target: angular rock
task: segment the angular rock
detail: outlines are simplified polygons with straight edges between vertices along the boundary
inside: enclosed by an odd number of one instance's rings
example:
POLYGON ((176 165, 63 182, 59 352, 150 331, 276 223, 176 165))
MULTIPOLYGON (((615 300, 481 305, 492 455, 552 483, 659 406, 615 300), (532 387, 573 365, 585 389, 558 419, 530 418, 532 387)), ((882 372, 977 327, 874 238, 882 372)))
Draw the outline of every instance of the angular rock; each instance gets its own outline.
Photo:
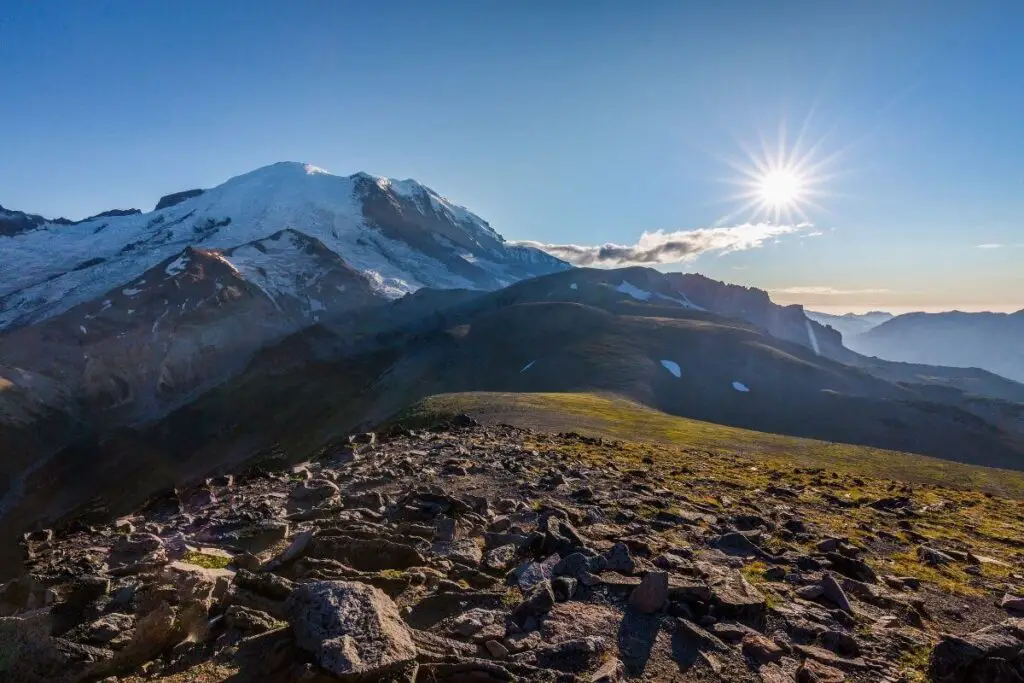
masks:
POLYGON ((247 633, 263 633, 273 630, 281 624, 270 615, 263 611, 249 608, 239 605, 230 605, 225 612, 225 622, 228 627, 247 633))
POLYGON ((504 659, 508 657, 510 653, 508 649, 503 644, 496 640, 488 640, 483 644, 490 654, 490 655, 496 659, 504 659))
POLYGON ((488 551, 483 555, 482 562, 485 568, 494 571, 500 571, 505 570, 515 561, 519 550, 517 545, 513 544, 507 544, 492 549, 488 551))
POLYGON ((513 620, 521 626, 530 618, 540 618, 549 612, 555 603, 555 598, 550 581, 544 580, 533 587, 522 602, 515 608, 512 614, 513 620))
POLYGON ((589 683, 618 683, 626 679, 626 670, 622 661, 617 658, 611 658, 602 664, 589 678, 589 683))
POLYGON ((849 614, 853 614, 853 609, 851 604, 842 587, 831 574, 827 573, 822 578, 821 585, 824 597, 841 609, 849 614))
POLYGON ((954 558, 948 554, 931 547, 921 545, 917 548, 917 555, 921 562, 931 566, 939 566, 949 564, 953 562, 954 558))
POLYGON ((845 674, 839 670, 811 659, 805 659, 796 673, 796 679, 797 683, 843 683, 847 680, 845 674))
POLYGON ((278 555, 268 562, 265 568, 270 571, 278 568, 301 557, 307 550, 313 538, 313 532, 307 530, 296 534, 292 539, 288 547, 281 551, 278 555))
POLYGON ((741 642, 742 651, 757 662, 762 665, 779 661, 784 654, 782 649, 770 639, 758 633, 748 633, 743 638, 741 642))
POLYGON ((562 602, 570 600, 575 593, 578 585, 577 579, 567 576, 559 576, 552 580, 552 588, 557 601, 562 602))
POLYGON ((669 586, 668 573, 664 571, 651 571, 644 576, 639 586, 635 587, 629 597, 629 606, 636 611, 646 614, 651 614, 660 610, 668 599, 669 586))
POLYGON ((415 658, 417 653, 408 628, 400 617, 397 606, 382 591, 366 584, 336 581, 322 581, 303 585, 295 590, 288 599, 289 620, 298 646, 313 655, 320 667, 342 680, 354 680, 360 677, 381 677, 407 667, 415 658))
POLYGON ((694 623, 684 618, 676 618, 676 628, 678 633, 689 639, 697 641, 701 647, 707 648, 717 652, 726 653, 731 651, 729 646, 716 636, 694 623))
POLYGON ((632 574, 635 570, 636 564, 628 548, 625 544, 620 542, 615 544, 609 552, 605 555, 607 562, 606 567, 608 570, 624 574, 632 574))
POLYGON ((795 592, 798 596, 806 600, 816 600, 824 595, 825 591, 821 585, 817 584, 810 584, 812 585, 803 586, 797 589, 795 592))
POLYGON ((863 670, 869 668, 864 659, 859 657, 845 658, 829 650, 813 645, 795 645, 793 649, 808 659, 814 660, 822 664, 836 668, 854 670, 863 670))
POLYGON ((589 556, 579 552, 574 552, 560 560, 553 568, 553 573, 557 576, 567 576, 578 578, 584 573, 600 571, 606 564, 603 557, 597 556, 589 556))
POLYGON ((929 676, 932 683, 1014 683, 1024 678, 1024 619, 1013 618, 962 636, 946 635, 933 649, 929 658, 929 676))
POLYGON ((166 581, 176 587, 180 600, 220 600, 226 593, 234 579, 236 572, 230 570, 205 567, 185 562, 171 562, 163 571, 163 576, 166 581))
POLYGON ((550 580, 554 573, 554 567, 560 562, 560 557, 556 554, 548 557, 541 562, 526 562, 515 570, 515 575, 519 588, 524 591, 528 591, 541 582, 550 580))
POLYGON ((355 569, 367 571, 399 570, 425 565, 426 561, 423 555, 413 547, 379 538, 374 539, 351 538, 343 536, 315 537, 307 554, 312 557, 337 560, 355 569))
POLYGON ((756 616, 764 612, 766 605, 766 598, 740 574, 736 573, 728 576, 711 585, 712 599, 715 606, 720 613, 727 616, 756 616))
POLYGON ((824 555, 829 561, 835 571, 847 577, 868 583, 877 583, 877 575, 873 569, 865 562, 855 558, 851 558, 835 552, 829 552, 824 555))
POLYGON ((1024 597, 1019 597, 1006 593, 1000 601, 1000 607, 1007 610, 1017 612, 1024 612, 1024 597))

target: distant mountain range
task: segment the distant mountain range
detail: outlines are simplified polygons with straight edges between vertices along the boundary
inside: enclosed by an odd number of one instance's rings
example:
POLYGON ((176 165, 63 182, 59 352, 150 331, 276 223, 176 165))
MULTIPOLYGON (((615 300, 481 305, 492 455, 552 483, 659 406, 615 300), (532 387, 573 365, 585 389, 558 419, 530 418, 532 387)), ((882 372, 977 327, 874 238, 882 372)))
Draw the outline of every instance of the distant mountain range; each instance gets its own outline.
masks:
POLYGON ((901 362, 967 368, 979 368, 1019 382, 1024 382, 1024 309, 1012 314, 987 312, 969 313, 961 312, 929 313, 917 312, 895 316, 885 312, 837 315, 807 311, 807 317, 840 332, 844 346, 863 355, 901 362))
MULTIPOLYGON (((353 429, 370 427, 421 398, 446 391, 603 392, 619 395, 672 414, 765 431, 882 447, 1024 470, 1024 385, 981 370, 898 363, 867 357, 846 346, 840 328, 799 306, 777 306, 763 290, 722 283, 697 274, 663 273, 647 268, 577 269, 539 250, 508 243, 483 220, 413 180, 397 181, 361 174, 341 178, 304 164, 280 163, 253 171, 209 190, 188 190, 163 197, 151 213, 117 209, 77 223, 4 210, 0 219, 0 453, 0 538, 94 504, 118 510, 159 489, 273 454, 300 459, 353 429)), ((864 339, 896 326, 902 315, 852 339, 864 339)), ((867 325, 869 321, 841 316, 848 323, 867 325)))
POLYGON ((890 360, 958 367, 978 367, 1024 383, 1024 309, 1013 314, 987 312, 979 313, 950 312, 944 313, 913 313, 898 316, 863 333, 845 340, 847 346, 860 353, 890 360))
POLYGON ((893 318, 893 314, 879 311, 874 311, 863 314, 848 313, 841 315, 837 315, 807 310, 806 314, 810 319, 831 327, 841 333, 844 340, 848 340, 852 337, 862 334, 893 318))

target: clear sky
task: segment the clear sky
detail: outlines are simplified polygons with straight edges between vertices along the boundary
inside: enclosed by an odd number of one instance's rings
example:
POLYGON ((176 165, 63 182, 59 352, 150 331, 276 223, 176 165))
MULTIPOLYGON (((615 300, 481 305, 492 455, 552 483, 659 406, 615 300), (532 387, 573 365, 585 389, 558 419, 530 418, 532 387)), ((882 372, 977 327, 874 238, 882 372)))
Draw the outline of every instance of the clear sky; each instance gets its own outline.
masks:
POLYGON ((358 171, 418 180, 478 213, 508 238, 563 245, 636 244, 644 232, 674 233, 772 220, 738 210, 739 173, 729 162, 751 167, 745 151, 777 147, 782 124, 789 149, 803 130, 801 150, 791 156, 806 160, 803 210, 812 225, 734 251, 710 250, 688 261, 659 264, 770 290, 776 300, 827 310, 1024 309, 1024 17, 1024 3, 874 0, 855 2, 622 2, 582 1, 447 2, 75 1, 4 0, 0 22, 0 205, 46 215, 78 218, 110 208, 152 208, 159 195, 218 182, 277 160, 307 161, 343 175, 358 171))

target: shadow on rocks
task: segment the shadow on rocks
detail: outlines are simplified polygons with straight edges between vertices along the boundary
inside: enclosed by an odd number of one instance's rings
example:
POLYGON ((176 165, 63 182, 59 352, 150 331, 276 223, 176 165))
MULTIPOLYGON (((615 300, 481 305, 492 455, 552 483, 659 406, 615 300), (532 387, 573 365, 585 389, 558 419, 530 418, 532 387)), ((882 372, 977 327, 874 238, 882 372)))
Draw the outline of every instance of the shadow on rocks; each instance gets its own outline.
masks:
POLYGON ((660 629, 661 621, 657 615, 647 615, 628 610, 624 615, 618 631, 618 638, 619 656, 630 676, 641 675, 646 667, 660 629))

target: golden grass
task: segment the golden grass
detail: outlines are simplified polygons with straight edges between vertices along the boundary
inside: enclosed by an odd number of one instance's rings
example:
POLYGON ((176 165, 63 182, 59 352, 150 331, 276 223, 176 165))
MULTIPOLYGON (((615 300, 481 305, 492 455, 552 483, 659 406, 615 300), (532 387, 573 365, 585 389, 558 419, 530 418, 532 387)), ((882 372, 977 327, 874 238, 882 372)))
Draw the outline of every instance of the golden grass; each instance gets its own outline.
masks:
POLYGON ((618 397, 585 393, 516 393, 474 392, 433 396, 419 403, 403 417, 415 420, 441 414, 467 413, 486 422, 504 422, 542 430, 569 431, 612 439, 668 444, 694 449, 748 456, 775 467, 823 468, 843 474, 868 476, 918 484, 937 485, 991 493, 1024 500, 1024 472, 962 464, 931 457, 881 449, 759 432, 669 415, 618 397))

